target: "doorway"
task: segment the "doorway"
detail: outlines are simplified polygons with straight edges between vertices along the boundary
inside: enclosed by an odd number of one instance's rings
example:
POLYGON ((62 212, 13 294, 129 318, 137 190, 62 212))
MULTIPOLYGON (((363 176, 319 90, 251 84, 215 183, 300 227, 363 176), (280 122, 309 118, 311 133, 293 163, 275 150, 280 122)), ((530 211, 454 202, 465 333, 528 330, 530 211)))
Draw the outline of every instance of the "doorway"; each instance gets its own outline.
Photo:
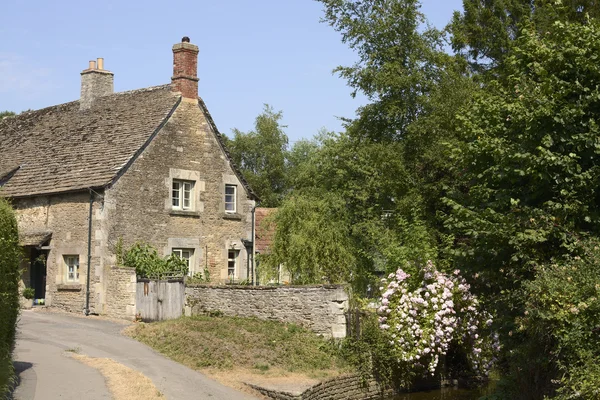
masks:
POLYGON ((47 262, 47 251, 34 248, 32 247, 30 261, 30 278, 31 286, 35 292, 34 299, 45 299, 47 270, 46 268, 47 262))

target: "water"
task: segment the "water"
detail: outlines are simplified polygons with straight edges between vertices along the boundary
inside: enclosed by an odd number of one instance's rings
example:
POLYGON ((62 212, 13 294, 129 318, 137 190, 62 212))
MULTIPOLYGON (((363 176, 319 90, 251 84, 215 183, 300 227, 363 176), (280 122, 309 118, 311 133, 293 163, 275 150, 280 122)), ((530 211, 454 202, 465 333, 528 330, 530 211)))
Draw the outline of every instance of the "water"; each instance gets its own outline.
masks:
POLYGON ((451 387, 447 388, 411 393, 397 395, 389 400, 476 400, 488 393, 487 388, 479 389, 462 389, 451 387))

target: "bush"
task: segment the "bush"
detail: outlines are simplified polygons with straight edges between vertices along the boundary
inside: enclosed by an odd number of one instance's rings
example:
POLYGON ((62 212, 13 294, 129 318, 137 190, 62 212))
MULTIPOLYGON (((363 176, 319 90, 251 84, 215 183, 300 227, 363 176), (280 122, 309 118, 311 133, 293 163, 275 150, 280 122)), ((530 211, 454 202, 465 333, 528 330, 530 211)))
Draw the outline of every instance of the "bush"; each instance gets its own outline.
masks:
POLYGON ((148 244, 138 242, 125 252, 117 255, 117 259, 122 261, 123 265, 135 269, 138 276, 146 278, 157 279, 162 279, 168 277, 183 277, 187 275, 188 271, 188 267, 187 262, 176 255, 172 255, 165 257, 160 257, 156 249, 152 246, 148 244))
POLYGON ((535 280, 525 283, 522 295, 526 298, 523 314, 516 318, 514 327, 508 336, 516 342, 511 346, 514 350, 509 356, 512 366, 510 377, 507 387, 515 391, 507 393, 513 398, 541 398, 545 395, 561 399, 585 399, 600 398, 600 283, 600 242, 596 239, 578 242, 579 254, 538 267, 535 280), (531 395, 527 395, 527 390, 532 391, 531 395))
POLYGON ((0 398, 8 392, 14 373, 11 356, 15 341, 15 334, 17 319, 19 311, 19 265, 21 254, 18 239, 17 223, 12 209, 6 200, 0 198, 0 398))
POLYGON ((26 299, 33 299, 35 296, 35 290, 32 288, 25 288, 22 293, 22 296, 26 299))

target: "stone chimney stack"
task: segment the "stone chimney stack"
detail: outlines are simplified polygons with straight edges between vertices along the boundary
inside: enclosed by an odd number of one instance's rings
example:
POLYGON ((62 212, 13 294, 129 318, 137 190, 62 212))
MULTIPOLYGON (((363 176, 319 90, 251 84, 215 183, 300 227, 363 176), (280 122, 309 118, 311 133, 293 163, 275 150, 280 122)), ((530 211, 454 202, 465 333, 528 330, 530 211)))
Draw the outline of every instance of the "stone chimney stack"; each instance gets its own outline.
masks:
POLYGON ((190 43, 189 37, 183 37, 181 43, 178 43, 173 46, 173 65, 172 88, 173 92, 180 92, 184 98, 194 99, 198 99, 198 90, 197 63, 199 50, 197 46, 190 43))
POLYGON ((97 61, 89 61, 89 67, 81 72, 81 88, 80 109, 89 109, 96 98, 108 95, 114 93, 114 75, 111 71, 104 70, 104 58, 98 58, 97 61))

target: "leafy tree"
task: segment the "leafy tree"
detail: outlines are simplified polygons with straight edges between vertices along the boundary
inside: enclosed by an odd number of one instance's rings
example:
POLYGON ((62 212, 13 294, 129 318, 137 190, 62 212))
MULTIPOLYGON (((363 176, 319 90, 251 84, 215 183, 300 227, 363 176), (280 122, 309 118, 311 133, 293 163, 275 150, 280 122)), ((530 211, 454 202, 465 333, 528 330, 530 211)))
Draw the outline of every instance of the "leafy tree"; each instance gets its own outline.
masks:
POLYGON ((268 279, 276 275, 279 265, 283 264, 291 276, 293 283, 298 284, 321 283, 336 283, 347 282, 351 277, 356 265, 354 258, 353 244, 349 235, 348 215, 345 206, 345 201, 334 193, 323 192, 313 196, 301 195, 294 195, 287 199, 278 210, 272 221, 277 227, 274 237, 274 241, 271 253, 260 257, 260 272, 261 280, 268 279))
POLYGON ((0 112, 0 120, 1 120, 5 118, 10 116, 14 116, 15 114, 14 112, 8 111, 4 111, 0 112))
POLYGON ((544 266, 581 253, 580 241, 588 236, 597 237, 599 233, 600 203, 597 183, 600 177, 600 131, 597 122, 600 117, 600 66, 596 61, 600 45, 600 23, 592 21, 586 24, 556 22, 551 30, 540 35, 534 27, 525 30, 504 62, 502 73, 485 88, 459 117, 459 130, 464 138, 464 144, 455 144, 453 156, 463 184, 456 187, 446 201, 453 210, 446 218, 446 225, 456 234, 456 261, 477 275, 476 288, 494 301, 507 347, 522 358, 511 355, 514 382, 522 383, 521 398, 540 398, 550 390, 547 385, 559 375, 546 358, 531 356, 535 354, 554 354, 557 350, 555 340, 543 341, 525 325, 521 328, 516 320, 524 311, 528 295, 528 282, 537 282, 544 266), (531 373, 539 387, 527 386, 523 368, 524 362, 531 373), (510 342, 510 335, 522 328, 521 342, 510 342))
POLYGON ((443 51, 443 35, 433 28, 422 29, 426 19, 419 10, 420 4, 418 0, 373 0, 369 1, 347 0, 320 0, 325 6, 325 21, 342 34, 342 41, 357 53, 359 61, 349 67, 340 66, 335 70, 354 90, 354 95, 359 91, 366 95, 371 103, 359 109, 360 118, 356 122, 359 126, 355 133, 378 141, 397 139, 405 133, 407 126, 421 114, 429 92, 435 85, 440 74, 440 69, 450 57, 443 51))
POLYGON ((286 193, 287 189, 286 174, 286 156, 288 139, 284 131, 285 126, 280 123, 283 116, 281 111, 275 112, 271 106, 265 104, 263 111, 256 119, 255 130, 246 133, 233 129, 234 138, 226 143, 233 160, 240 168, 243 175, 260 199, 261 207, 277 207, 286 193))
POLYGON ((519 35, 522 24, 526 22, 534 23, 538 32, 545 32, 552 28, 553 22, 558 20, 585 23, 588 17, 594 18, 600 16, 600 4, 595 0, 566 0, 562 1, 550 0, 463 0, 464 13, 455 12, 450 28, 452 32, 452 43, 454 50, 464 55, 478 71, 500 65, 509 52, 519 35))

